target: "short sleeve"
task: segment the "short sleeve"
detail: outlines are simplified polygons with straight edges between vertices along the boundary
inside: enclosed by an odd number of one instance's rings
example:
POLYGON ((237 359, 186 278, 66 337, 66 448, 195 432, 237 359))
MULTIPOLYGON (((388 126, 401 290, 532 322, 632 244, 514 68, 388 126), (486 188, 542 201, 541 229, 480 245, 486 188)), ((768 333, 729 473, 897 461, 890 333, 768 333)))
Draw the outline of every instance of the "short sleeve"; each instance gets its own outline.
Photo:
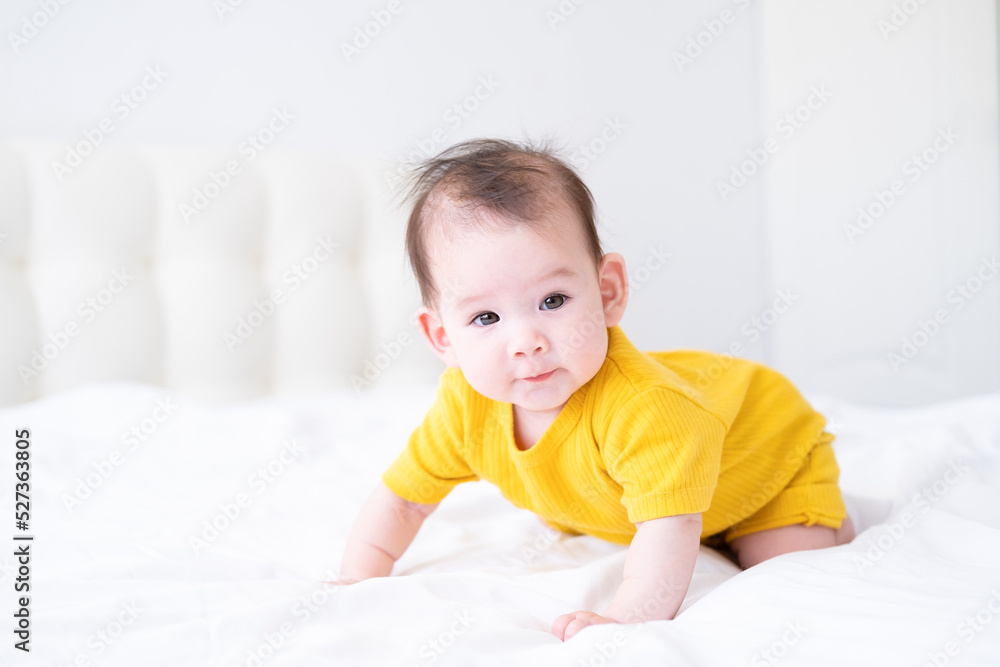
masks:
POLYGON ((382 476, 382 480, 390 490, 400 497, 411 502, 430 504, 439 502, 459 483, 478 480, 478 476, 471 470, 462 454, 464 438, 463 406, 460 371, 450 369, 442 375, 435 400, 422 423, 411 433, 406 446, 382 476))
POLYGON ((628 513, 629 520, 634 523, 672 515, 705 512, 709 507, 718 481, 722 449, 726 428, 722 421, 681 394, 664 388, 647 389, 632 398, 613 415, 603 451, 607 472, 623 487, 622 502, 628 513))

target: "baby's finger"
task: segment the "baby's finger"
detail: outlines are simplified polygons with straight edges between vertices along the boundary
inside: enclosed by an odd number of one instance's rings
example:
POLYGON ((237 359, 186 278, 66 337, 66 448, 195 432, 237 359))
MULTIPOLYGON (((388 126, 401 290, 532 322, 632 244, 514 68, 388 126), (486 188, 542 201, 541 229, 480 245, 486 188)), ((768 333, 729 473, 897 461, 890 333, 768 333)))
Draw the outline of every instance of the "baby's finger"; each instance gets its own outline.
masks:
POLYGON ((580 631, 584 628, 590 625, 587 618, 581 615, 572 620, 566 627, 564 635, 564 641, 568 641, 580 631))
POLYGON ((565 614, 561 615, 554 620, 550 632, 562 641, 566 641, 564 636, 566 628, 575 617, 575 613, 565 614))

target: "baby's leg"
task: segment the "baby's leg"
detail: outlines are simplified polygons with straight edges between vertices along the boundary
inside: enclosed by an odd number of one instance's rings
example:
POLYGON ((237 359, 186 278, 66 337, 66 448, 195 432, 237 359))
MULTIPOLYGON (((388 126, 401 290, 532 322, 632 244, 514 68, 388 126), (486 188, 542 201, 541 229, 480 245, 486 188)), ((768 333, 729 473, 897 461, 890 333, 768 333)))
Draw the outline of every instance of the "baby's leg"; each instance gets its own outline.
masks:
POLYGON ((818 525, 807 526, 800 524, 780 527, 747 534, 732 540, 729 545, 743 568, 748 568, 770 558, 789 552, 825 548, 847 543, 853 540, 855 533, 852 520, 848 515, 839 529, 818 525))
POLYGON ((780 493, 752 516, 730 531, 728 537, 730 546, 743 568, 748 568, 772 557, 790 552, 831 547, 850 542, 855 536, 853 522, 847 513, 838 486, 839 470, 832 447, 827 441, 815 446, 807 456, 799 470, 780 493), (844 517, 839 528, 829 526, 838 515, 844 517))

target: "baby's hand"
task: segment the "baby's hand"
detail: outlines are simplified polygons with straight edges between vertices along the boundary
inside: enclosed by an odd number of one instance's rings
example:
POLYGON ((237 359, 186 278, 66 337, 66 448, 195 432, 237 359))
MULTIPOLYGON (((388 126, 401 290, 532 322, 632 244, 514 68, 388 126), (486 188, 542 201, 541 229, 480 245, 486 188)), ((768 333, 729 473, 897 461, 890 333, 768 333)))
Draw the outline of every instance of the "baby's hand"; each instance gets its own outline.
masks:
POLYGON ((552 624, 551 633, 564 642, 576 634, 585 627, 592 625, 611 623, 618 623, 615 620, 601 616, 593 612, 583 610, 559 616, 552 624))

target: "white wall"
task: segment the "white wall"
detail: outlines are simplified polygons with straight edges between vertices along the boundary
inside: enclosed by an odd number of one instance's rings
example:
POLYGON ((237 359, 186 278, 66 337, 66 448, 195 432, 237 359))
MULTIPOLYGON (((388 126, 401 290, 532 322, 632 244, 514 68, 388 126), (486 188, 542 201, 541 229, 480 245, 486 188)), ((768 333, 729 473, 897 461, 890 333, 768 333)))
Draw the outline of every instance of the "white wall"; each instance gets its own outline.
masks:
MULTIPOLYGON (((884 41, 875 24, 890 13, 892 2, 583 2, 462 3, 455 0, 401 1, 391 22, 349 63, 340 46, 390 3, 246 0, 220 18, 211 1, 159 3, 69 2, 15 52, 8 37, 40 10, 34 1, 5 2, 0 9, 0 142, 39 139, 72 145, 107 116, 115 123, 107 142, 201 145, 233 151, 279 107, 295 117, 274 148, 356 153, 394 160, 481 135, 558 137, 582 167, 580 147, 598 139, 609 122, 624 128, 582 172, 597 197, 606 247, 626 254, 636 287, 623 327, 641 348, 696 347, 727 351, 734 342, 746 345, 742 354, 773 364, 808 389, 880 404, 918 403, 1000 388, 1000 280, 992 281, 898 374, 885 361, 888 353, 944 300, 948 287, 974 272, 978 258, 998 250, 996 19, 993 2, 929 2, 897 33, 884 41), (841 226, 874 189, 890 181, 910 152, 927 145, 936 127, 951 122, 962 135, 956 146, 854 245, 846 243, 841 226), (771 134, 779 116, 807 100, 809 87, 825 83, 834 96, 725 202, 716 185, 771 134), (115 99, 142 81, 146 67, 159 68, 168 75, 125 119, 116 115, 115 99), (752 342, 748 328, 786 286, 800 297, 758 340, 752 342), (477 92, 484 97, 459 125, 449 109, 477 92), (663 269, 635 272, 654 257, 651 247, 671 254, 663 269), (687 64, 675 58, 699 37, 704 45, 687 64), (562 23, 549 20, 560 7, 574 10, 562 23), (480 81, 499 83, 489 95, 480 81)), ((402 247, 385 247, 384 261, 402 263, 402 247)))
POLYGON ((769 285, 793 285, 800 298, 770 339, 769 360, 788 371, 806 389, 830 392, 868 402, 902 404, 1000 390, 1000 239, 996 4, 988 1, 877 3, 861 0, 833 3, 776 0, 762 5, 762 117, 775 120, 803 101, 808 89, 821 85, 832 97, 781 149, 766 172, 764 210, 769 285))

